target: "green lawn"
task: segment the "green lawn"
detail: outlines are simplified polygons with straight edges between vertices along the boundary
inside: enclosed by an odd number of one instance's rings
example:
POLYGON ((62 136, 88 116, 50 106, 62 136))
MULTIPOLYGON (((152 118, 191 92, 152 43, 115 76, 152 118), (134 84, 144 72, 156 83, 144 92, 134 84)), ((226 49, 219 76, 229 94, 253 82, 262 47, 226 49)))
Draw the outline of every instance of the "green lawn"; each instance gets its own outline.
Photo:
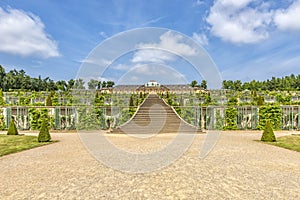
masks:
POLYGON ((4 155, 10 154, 13 153, 18 152, 36 147, 37 147, 49 144, 54 142, 43 143, 39 143, 36 136, 14 135, 0 135, 0 157, 4 155))
POLYGON ((292 136, 288 136, 278 137, 276 142, 268 142, 268 144, 269 144, 281 147, 292 150, 300 152, 300 135, 290 135, 292 136))

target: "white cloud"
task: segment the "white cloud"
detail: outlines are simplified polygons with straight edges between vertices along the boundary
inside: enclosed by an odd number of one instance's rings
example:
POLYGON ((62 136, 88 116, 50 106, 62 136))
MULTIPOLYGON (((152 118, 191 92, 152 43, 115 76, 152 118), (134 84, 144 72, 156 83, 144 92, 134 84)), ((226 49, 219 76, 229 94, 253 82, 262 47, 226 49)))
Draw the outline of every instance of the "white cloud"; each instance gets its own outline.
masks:
POLYGON ((2 52, 24 56, 29 56, 36 55, 40 56, 44 58, 55 57, 59 56, 58 48, 56 42, 52 40, 50 36, 45 32, 45 27, 40 18, 30 13, 27 13, 21 10, 14 9, 8 8, 10 9, 5 10, 0 7, 0 51, 2 52))
POLYGON ((228 9, 235 9, 233 10, 243 8, 249 4, 251 2, 253 2, 253 0, 218 0, 215 2, 217 3, 215 4, 220 3, 228 9))
POLYGON ((122 85, 123 84, 142 84, 147 82, 150 80, 155 80, 162 84, 182 84, 187 83, 187 82, 184 75, 170 67, 165 65, 157 64, 159 65, 151 64, 137 64, 126 73, 118 80, 118 84, 122 85))
POLYGON ((248 6, 250 3, 257 2, 256 0, 216 0, 213 6, 211 7, 210 12, 206 20, 210 25, 210 30, 212 34, 216 36, 221 38, 222 40, 227 41, 234 43, 257 43, 269 37, 268 30, 269 26, 272 22, 273 11, 269 11, 266 7, 266 4, 262 3, 258 6, 254 8, 248 6))
POLYGON ((185 43, 183 36, 179 35, 180 34, 173 33, 169 31, 160 36, 160 41, 157 43, 142 43, 137 45, 137 48, 141 48, 141 50, 138 50, 134 55, 132 60, 130 60, 134 63, 143 62, 164 63, 168 61, 172 61, 176 60, 176 55, 181 56, 192 56, 197 54, 197 50, 185 43))
POLYGON ((274 19, 274 21, 277 27, 281 30, 300 31, 300 25, 299 21, 300 17, 300 0, 296 1, 289 7, 289 8, 276 11, 274 19))
POLYGON ((175 33, 170 32, 172 31, 167 31, 167 32, 161 35, 160 38, 160 42, 158 43, 138 44, 138 48, 150 48, 166 50, 171 50, 175 53, 182 56, 192 56, 197 54, 197 50, 193 48, 184 42, 184 40, 183 36, 175 33))
POLYGON ((134 63, 145 62, 162 63, 166 62, 167 61, 171 61, 175 59, 174 55, 171 54, 167 52, 161 50, 153 49, 145 49, 143 50, 138 50, 134 55, 132 60, 130 60, 134 63))
POLYGON ((106 81, 104 82, 110 81, 114 81, 115 83, 115 78, 113 77, 101 77, 95 80, 97 80, 102 81, 100 82, 106 81))
POLYGON ((90 64, 103 66, 107 66, 111 64, 112 62, 112 61, 105 59, 101 58, 101 56, 95 57, 96 56, 91 56, 79 62, 90 64))
POLYGON ((205 2, 201 0, 196 0, 193 4, 193 6, 200 6, 204 4, 205 4, 205 2))
POLYGON ((205 46, 209 44, 207 36, 205 34, 201 34, 193 33, 193 34, 192 38, 201 45, 204 45, 205 46))
POLYGON ((152 65, 150 64, 144 65, 139 64, 135 66, 132 71, 133 72, 139 75, 139 77, 147 76, 151 77, 155 77, 158 80, 164 80, 173 79, 174 82, 176 80, 181 82, 183 81, 185 76, 179 72, 172 68, 168 66, 162 65, 152 65))

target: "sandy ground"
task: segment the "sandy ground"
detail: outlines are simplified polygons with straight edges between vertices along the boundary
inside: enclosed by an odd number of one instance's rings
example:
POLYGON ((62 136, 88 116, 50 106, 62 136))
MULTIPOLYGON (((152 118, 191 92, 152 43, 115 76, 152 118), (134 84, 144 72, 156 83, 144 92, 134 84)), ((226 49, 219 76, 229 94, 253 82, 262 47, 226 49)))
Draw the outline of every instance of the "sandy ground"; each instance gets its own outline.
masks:
MULTIPOLYGON (((205 138, 205 134, 197 135, 189 150, 179 159, 170 165, 160 170, 142 174, 132 174, 121 172, 105 166, 90 155, 76 133, 52 133, 52 139, 60 141, 53 144, 5 156, 0 157, 0 199, 127 199, 290 199, 300 199, 300 153, 253 141, 261 138, 261 132, 222 132, 220 139, 211 153, 204 159, 199 158, 200 147, 205 138)), ((110 140, 121 147, 134 151, 133 143, 140 142, 137 146, 141 148, 143 140, 136 141, 120 135, 108 135, 110 140)), ((145 140, 144 146, 148 151, 152 145, 156 148, 159 140, 163 145, 174 136, 165 134, 151 140, 145 140)), ((291 132, 279 132, 276 136, 291 134, 291 132)))

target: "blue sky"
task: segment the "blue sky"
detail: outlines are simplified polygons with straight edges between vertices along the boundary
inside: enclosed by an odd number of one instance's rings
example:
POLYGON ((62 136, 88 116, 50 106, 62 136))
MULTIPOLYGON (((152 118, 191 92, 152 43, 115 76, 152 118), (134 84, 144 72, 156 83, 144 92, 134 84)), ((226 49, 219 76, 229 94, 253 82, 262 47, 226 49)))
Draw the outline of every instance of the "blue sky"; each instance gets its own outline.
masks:
MULTIPOLYGON (((102 0, 89 0, 85 1, 73 0, 45 0, 41 1, 33 0, 0 0, 0 64, 5 67, 7 71, 14 68, 23 69, 30 75, 35 76, 49 77, 55 80, 75 78, 82 63, 93 49, 104 40, 121 32, 136 28, 151 27, 160 27, 174 30, 184 34, 196 40, 207 52, 216 64, 223 79, 227 79, 249 81, 253 79, 264 80, 275 76, 280 77, 292 74, 300 74, 300 0, 217 0, 213 1, 197 0, 114 0, 110 1, 102 0)), ((114 63, 120 68, 122 63, 114 63)), ((185 74, 193 74, 187 69, 185 74)))

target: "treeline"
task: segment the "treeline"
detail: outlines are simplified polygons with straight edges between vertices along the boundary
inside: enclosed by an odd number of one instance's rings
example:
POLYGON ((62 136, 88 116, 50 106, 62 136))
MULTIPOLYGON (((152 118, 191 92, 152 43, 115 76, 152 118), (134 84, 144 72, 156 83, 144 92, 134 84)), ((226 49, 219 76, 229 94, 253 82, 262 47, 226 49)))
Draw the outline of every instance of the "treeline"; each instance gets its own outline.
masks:
POLYGON ((4 91, 18 90, 37 91, 54 91, 58 90, 65 91, 69 90, 73 88, 82 89, 99 89, 109 87, 113 87, 114 83, 113 81, 103 81, 103 82, 96 80, 90 80, 87 84, 81 79, 77 80, 71 79, 67 81, 64 80, 54 81, 48 77, 42 79, 40 75, 38 78, 31 77, 23 70, 19 71, 15 69, 10 71, 6 73, 4 68, 0 64, 0 88, 4 91))
POLYGON ((259 91, 296 91, 300 90, 300 75, 295 76, 294 74, 289 75, 291 76, 287 76, 280 78, 273 77, 270 79, 265 80, 267 81, 259 81, 253 80, 249 82, 243 82, 239 80, 234 81, 230 80, 224 80, 223 83, 223 89, 229 89, 237 91, 249 90, 254 91, 254 90, 259 91))
MULTIPOLYGON (((113 87, 115 83, 112 81, 106 81, 90 80, 87 84, 81 79, 77 80, 71 79, 67 81, 64 80, 54 81, 48 77, 44 78, 38 77, 31 77, 23 70, 19 71, 15 69, 5 73, 5 69, 0 65, 0 88, 4 91, 18 90, 37 91, 57 91, 55 90, 67 91, 73 88, 80 89, 100 89, 104 88, 113 87)), ((300 91, 300 75, 295 76, 293 73, 292 75, 279 78, 273 77, 264 81, 259 81, 253 80, 249 82, 243 82, 240 80, 233 81, 231 80, 224 80, 223 83, 222 89, 228 89, 238 91, 248 90, 255 91, 300 91)), ((194 80, 189 84, 193 87, 200 87, 207 90, 207 83, 205 79, 200 83, 194 80)))

